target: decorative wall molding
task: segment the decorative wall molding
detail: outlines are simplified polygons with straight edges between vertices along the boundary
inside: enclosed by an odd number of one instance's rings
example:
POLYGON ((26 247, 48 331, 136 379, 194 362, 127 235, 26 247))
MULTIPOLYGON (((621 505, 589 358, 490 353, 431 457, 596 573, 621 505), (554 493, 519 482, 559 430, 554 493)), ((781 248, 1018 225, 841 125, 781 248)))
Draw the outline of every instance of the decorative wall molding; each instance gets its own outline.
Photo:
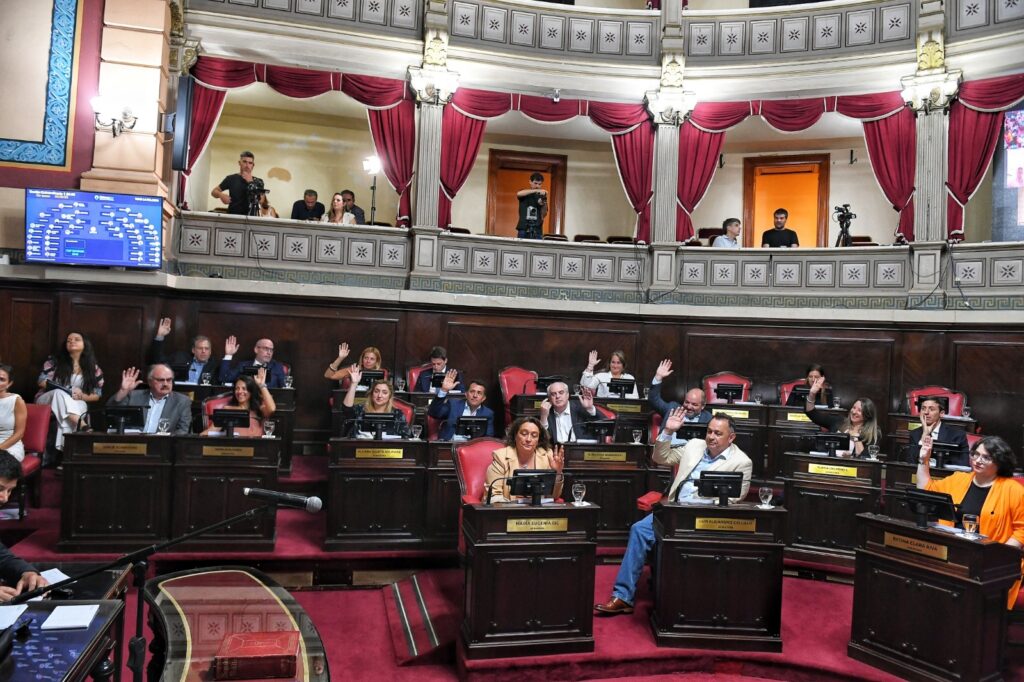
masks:
POLYGON ((353 29, 377 33, 383 31, 419 38, 422 34, 423 18, 423 3, 416 0, 187 0, 187 8, 191 10, 301 24, 322 28, 353 29))
POLYGON ((1020 30, 1024 25, 1024 0, 946 0, 946 38, 947 42, 1003 33, 1013 30, 1020 30))

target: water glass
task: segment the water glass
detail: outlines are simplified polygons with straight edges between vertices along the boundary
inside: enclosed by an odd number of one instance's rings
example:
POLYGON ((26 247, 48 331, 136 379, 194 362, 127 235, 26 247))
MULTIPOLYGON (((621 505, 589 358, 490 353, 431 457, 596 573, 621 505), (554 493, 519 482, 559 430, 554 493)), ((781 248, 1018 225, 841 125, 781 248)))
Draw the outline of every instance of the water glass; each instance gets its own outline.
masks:
POLYGON ((422 433, 423 426, 419 424, 412 425, 412 432, 414 440, 420 440, 422 433))
POLYGON ((761 501, 761 508, 770 508, 773 495, 773 488, 770 486, 761 486, 759 489, 759 497, 761 501))
POLYGON ((631 433, 632 433, 633 443, 636 444, 640 444, 643 433, 642 429, 633 429, 631 433))
POLYGON ((972 411, 970 407, 966 405, 964 405, 962 409, 962 414, 965 419, 969 419, 971 416, 972 411))
POLYGON ((208 372, 203 372, 200 379, 202 385, 207 386, 211 385, 212 379, 212 375, 208 372))
POLYGON ((284 381, 284 387, 289 389, 293 387, 294 380, 293 376, 289 374, 285 376, 284 381))
POLYGON ((881 448, 877 445, 868 445, 868 453, 869 459, 873 460, 877 460, 881 448))
POLYGON ((169 419, 165 418, 161 418, 158 422, 157 429, 158 434, 165 435, 169 434, 171 424, 169 419))
POLYGON ((962 524, 964 532, 963 537, 970 539, 979 539, 978 528, 979 519, 978 515, 972 514, 964 514, 962 518, 962 524))
POLYGON ((582 503, 586 492, 586 485, 583 483, 577 482, 572 485, 571 490, 575 505, 579 507, 582 503))
POLYGON ((759 394, 755 394, 753 397, 754 402, 757 404, 762 404, 762 396, 759 394))
POLYGON ((264 436, 268 438, 272 438, 276 427, 276 422, 273 420, 265 420, 262 425, 263 426, 264 436))
POLYGON ((405 379, 401 378, 395 378, 395 386, 396 390, 400 392, 404 392, 406 387, 406 383, 405 379))
POLYGON ((833 397, 832 404, 833 409, 839 409, 841 406, 841 402, 839 398, 837 397, 833 397))
POLYGON ((649 387, 644 387, 642 392, 643 398, 644 400, 648 400, 650 391, 649 387))

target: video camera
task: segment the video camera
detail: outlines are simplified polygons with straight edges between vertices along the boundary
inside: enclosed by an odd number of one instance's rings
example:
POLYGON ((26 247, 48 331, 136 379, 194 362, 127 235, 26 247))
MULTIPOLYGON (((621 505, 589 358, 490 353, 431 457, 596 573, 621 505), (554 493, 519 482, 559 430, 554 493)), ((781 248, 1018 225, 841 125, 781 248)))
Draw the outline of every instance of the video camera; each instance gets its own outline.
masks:
POLYGON ((262 179, 254 176, 247 186, 247 193, 249 209, 248 215, 257 217, 260 213, 260 200, 263 194, 267 193, 269 190, 265 189, 264 183, 262 179))
POLYGON ((852 243, 852 239, 849 232, 851 225, 853 219, 857 217, 850 209, 850 204, 845 204, 835 207, 833 215, 833 219, 839 223, 840 233, 837 239, 836 246, 849 247, 852 243))

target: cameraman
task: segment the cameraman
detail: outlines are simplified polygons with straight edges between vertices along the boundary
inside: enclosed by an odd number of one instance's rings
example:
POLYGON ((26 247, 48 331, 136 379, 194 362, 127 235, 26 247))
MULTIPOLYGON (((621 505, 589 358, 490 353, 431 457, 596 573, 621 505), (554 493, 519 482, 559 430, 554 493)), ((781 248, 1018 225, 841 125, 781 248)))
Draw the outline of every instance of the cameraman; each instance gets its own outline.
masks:
POLYGON ((253 176, 254 162, 254 154, 249 151, 243 151, 238 159, 239 172, 225 177, 219 185, 215 186, 210 195, 227 205, 229 214, 246 215, 250 214, 250 207, 249 184, 257 181, 262 188, 262 180, 253 176))
POLYGON ((530 177, 530 187, 516 192, 519 203, 519 220, 517 226, 517 237, 523 239, 541 239, 542 235, 543 222, 548 210, 547 202, 548 192, 542 188, 544 179, 542 174, 535 172, 530 177))

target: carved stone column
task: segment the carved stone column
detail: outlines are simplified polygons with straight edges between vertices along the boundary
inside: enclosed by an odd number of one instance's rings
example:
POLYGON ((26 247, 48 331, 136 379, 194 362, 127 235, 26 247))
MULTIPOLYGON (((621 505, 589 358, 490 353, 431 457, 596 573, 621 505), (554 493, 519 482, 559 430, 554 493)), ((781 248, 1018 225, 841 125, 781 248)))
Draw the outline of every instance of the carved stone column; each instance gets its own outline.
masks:
POLYGON ((417 137, 416 193, 415 198, 414 225, 436 227, 438 222, 439 184, 442 116, 444 104, 420 102, 419 126, 417 137))
POLYGON ((651 243, 658 244, 676 241, 676 198, 679 156, 678 150, 679 138, 679 123, 659 122, 656 128, 654 162, 653 210, 651 229, 651 243))

